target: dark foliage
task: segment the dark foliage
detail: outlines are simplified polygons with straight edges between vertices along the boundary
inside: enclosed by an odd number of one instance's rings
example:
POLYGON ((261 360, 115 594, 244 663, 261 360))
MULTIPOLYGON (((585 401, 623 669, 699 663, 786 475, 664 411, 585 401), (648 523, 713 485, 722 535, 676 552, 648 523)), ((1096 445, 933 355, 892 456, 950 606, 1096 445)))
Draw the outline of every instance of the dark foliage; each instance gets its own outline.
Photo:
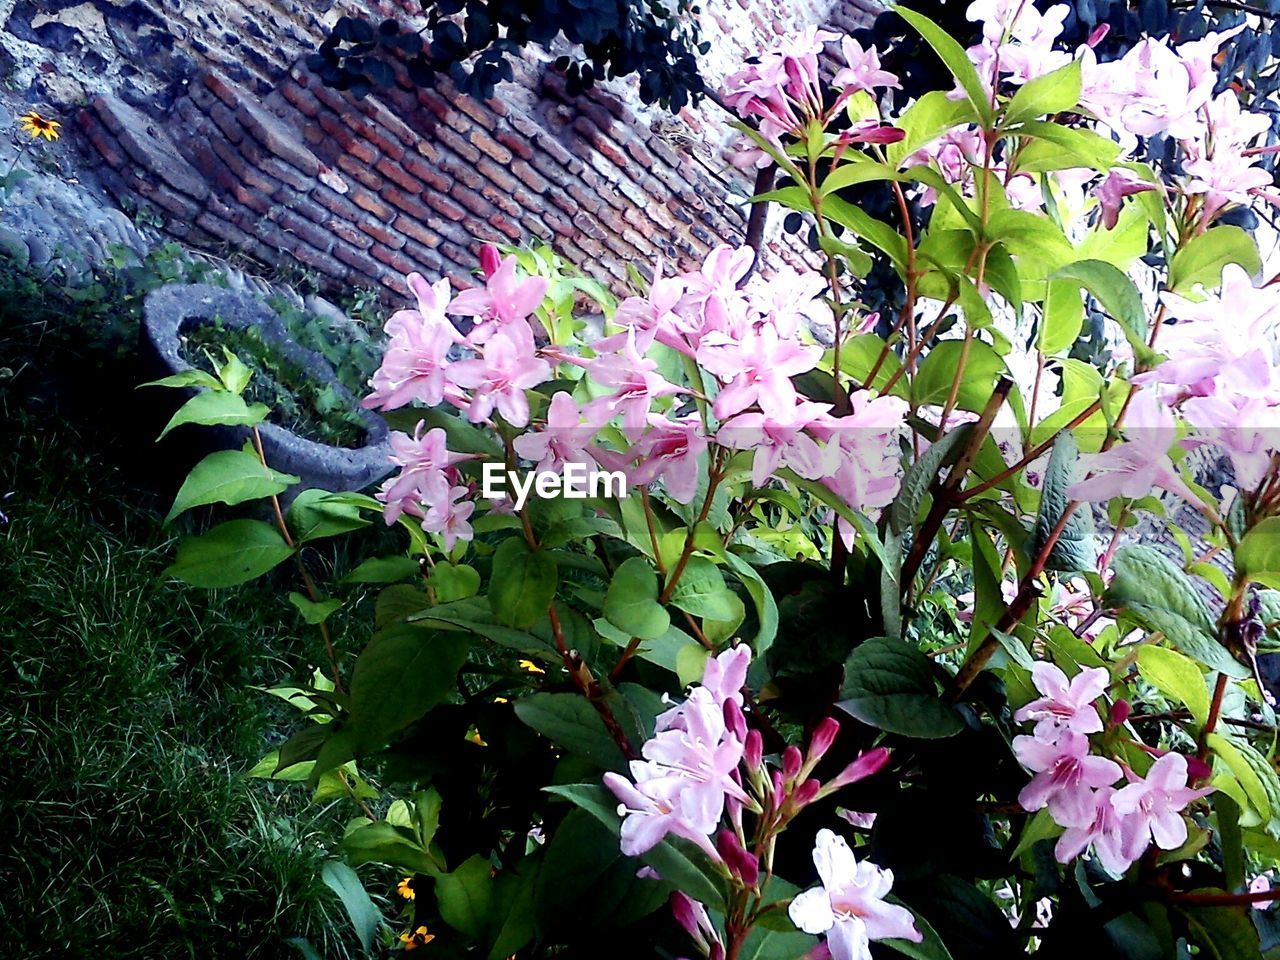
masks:
POLYGON ((362 97, 374 89, 390 87, 395 81, 394 60, 402 61, 412 82, 423 87, 433 84, 436 74, 445 73, 464 91, 479 98, 492 98, 497 82, 513 78, 512 59, 530 44, 548 50, 560 38, 574 46, 575 54, 558 57, 554 67, 564 74, 570 94, 587 89, 598 79, 637 75, 641 100, 677 110, 700 99, 706 88, 697 70, 696 53, 706 53, 710 44, 700 43, 693 20, 685 14, 699 11, 686 0, 678 0, 672 9, 655 0, 421 0, 428 21, 421 29, 396 20, 375 21, 361 17, 342 17, 308 63, 326 84, 362 97))

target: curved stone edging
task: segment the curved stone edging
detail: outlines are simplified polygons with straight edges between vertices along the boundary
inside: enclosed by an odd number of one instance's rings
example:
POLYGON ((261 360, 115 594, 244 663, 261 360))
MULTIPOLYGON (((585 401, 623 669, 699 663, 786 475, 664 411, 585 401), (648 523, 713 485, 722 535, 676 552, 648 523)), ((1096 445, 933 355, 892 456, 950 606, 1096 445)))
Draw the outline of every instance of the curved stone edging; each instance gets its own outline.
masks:
MULTIPOLYGON (((305 439, 269 421, 259 428, 270 467, 301 477, 301 487, 317 487, 333 491, 360 490, 391 473, 389 431, 382 418, 359 407, 358 402, 340 382, 325 359, 291 340, 277 315, 252 295, 206 284, 172 284, 154 290, 145 300, 142 333, 155 357, 168 372, 175 373, 192 367, 180 354, 180 334, 184 330, 217 317, 224 325, 237 328, 258 327, 266 340, 286 358, 304 368, 317 381, 334 388, 358 412, 368 434, 366 445, 352 449, 330 446, 305 439)), ((242 443, 248 434, 244 428, 218 428, 221 433, 231 436, 234 443, 242 443)))

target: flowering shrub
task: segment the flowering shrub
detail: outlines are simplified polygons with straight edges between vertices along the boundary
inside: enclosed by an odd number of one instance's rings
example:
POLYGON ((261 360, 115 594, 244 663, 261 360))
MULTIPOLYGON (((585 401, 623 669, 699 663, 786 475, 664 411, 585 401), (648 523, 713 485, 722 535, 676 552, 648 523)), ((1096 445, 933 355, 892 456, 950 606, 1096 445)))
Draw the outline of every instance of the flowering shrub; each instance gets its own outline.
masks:
MULTIPOLYGON (((781 185, 762 198, 814 218, 825 260, 819 273, 748 277, 752 251, 717 248, 699 269, 672 276, 658 263, 644 290, 618 303, 538 256, 485 249, 475 290, 408 277, 416 304, 388 321, 389 348, 366 401, 406 427, 393 438, 395 473, 374 496, 304 491, 285 512, 276 498, 294 479, 270 470, 257 443, 201 462, 174 507, 272 497, 276 523, 235 519, 182 544, 170 573, 198 586, 230 585, 296 557, 306 592, 291 595, 303 618, 323 630, 348 600, 323 594, 302 558, 308 544, 382 520, 408 534, 407 553, 372 558, 345 572, 341 584, 378 584, 375 634, 348 671, 335 655, 327 676, 274 691, 306 714, 302 729, 256 772, 309 782, 319 797, 349 796, 361 809, 341 842, 346 864, 385 863, 404 871, 399 943, 472 956, 660 955, 729 958, 1066 955, 1259 957, 1280 945, 1265 877, 1280 855, 1280 783, 1272 759, 1276 718, 1255 657, 1280 643, 1280 385, 1274 336, 1280 292, 1253 280, 1261 265, 1251 238, 1219 219, 1238 205, 1271 201, 1251 148, 1263 125, 1210 85, 1218 35, 1176 47, 1148 40, 1116 64, 1055 47, 1062 10, 983 0, 969 8, 984 38, 967 52, 922 16, 900 11, 956 75, 955 91, 925 94, 896 115, 882 114, 878 96, 897 79, 850 39, 832 91, 819 78, 817 52, 835 36, 809 32, 731 76, 725 98, 744 117, 744 165, 777 164, 781 185), (887 258, 906 286, 906 305, 883 338, 857 296, 873 258, 887 258), (1138 137, 1171 136, 1185 159, 1172 186, 1125 156, 1138 137), (901 206, 900 229, 838 199, 843 185, 887 181, 901 206), (1075 358, 1087 297, 1107 313, 1106 348, 1095 365, 1075 358), (604 326, 575 316, 575 289, 594 295, 604 326), (933 208, 921 232, 905 213, 909 190, 933 208)), ((266 414, 241 400, 246 371, 231 355, 215 376, 187 373, 167 383, 202 388, 173 421, 249 425, 266 414)), ((348 866, 333 865, 345 897, 355 898, 348 866)))

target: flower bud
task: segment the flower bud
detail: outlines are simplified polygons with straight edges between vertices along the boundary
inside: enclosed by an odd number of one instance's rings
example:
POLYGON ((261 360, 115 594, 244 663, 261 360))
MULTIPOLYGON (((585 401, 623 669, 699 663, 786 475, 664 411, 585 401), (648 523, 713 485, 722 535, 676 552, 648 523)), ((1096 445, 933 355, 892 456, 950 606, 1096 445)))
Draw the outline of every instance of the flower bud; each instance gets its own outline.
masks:
POLYGON ((809 761, 814 764, 826 754, 834 742, 840 730, 840 724, 833 717, 828 717, 820 721, 810 738, 809 751, 809 761))
POLYGON ((759 863, 757 858, 744 849, 735 833, 731 830, 723 829, 716 835, 716 847, 732 874, 738 877, 747 887, 754 887, 759 880, 759 863))
POLYGON ((731 698, 724 701, 723 709, 726 726, 739 740, 745 739, 747 732, 747 725, 745 716, 740 705, 731 698))
POLYGON ((793 801, 797 807, 802 807, 807 805, 813 801, 821 790, 821 784, 817 779, 810 778, 797 787, 792 796, 793 801))
POLYGON ((786 747, 782 755, 782 775, 785 780, 789 781, 798 776, 803 764, 802 754, 796 746, 792 745, 786 747))
POLYGON ((834 789, 852 784, 875 774, 886 766, 890 758, 890 751, 885 748, 876 748, 861 755, 852 762, 839 774, 832 780, 830 786, 834 789))
POLYGON ((757 771, 761 765, 763 760, 763 739, 761 733, 757 730, 749 730, 745 739, 743 761, 749 771, 757 771))
POLYGON ((699 927, 699 913, 702 906, 681 891, 673 891, 670 897, 670 906, 675 920, 690 936, 701 943, 706 944, 699 927))
POLYGON ((1124 724, 1128 719, 1132 712, 1132 708, 1130 704, 1127 700, 1121 699, 1113 703, 1110 709, 1110 725, 1117 726, 1124 724))
POLYGON ((501 255, 495 246, 491 244, 484 244, 481 249, 479 258, 482 272, 486 280, 494 276, 500 268, 501 262, 501 255))
POLYGON ((1091 48, 1095 48, 1110 32, 1111 26, 1109 23, 1101 23, 1090 34, 1086 41, 1086 45, 1091 48))

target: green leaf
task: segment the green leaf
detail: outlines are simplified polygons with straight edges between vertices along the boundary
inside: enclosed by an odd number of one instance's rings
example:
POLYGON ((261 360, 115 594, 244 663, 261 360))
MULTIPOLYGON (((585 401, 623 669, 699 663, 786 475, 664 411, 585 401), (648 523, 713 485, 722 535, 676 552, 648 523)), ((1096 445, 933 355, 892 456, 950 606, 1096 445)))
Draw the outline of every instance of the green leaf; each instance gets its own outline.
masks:
POLYGON ((851 230, 855 235, 864 239, 888 255, 900 274, 905 271, 907 260, 907 242, 894 227, 867 214, 859 208, 837 196, 828 196, 823 203, 824 215, 851 230))
POLYGON ((558 572, 555 560, 549 553, 531 550, 523 539, 515 536, 505 539, 494 554, 489 595, 490 608, 498 623, 514 628, 527 629, 545 617, 555 594, 558 581, 558 572))
MULTIPOLYGON (((1061 282, 1069 281, 1077 286, 1087 289, 1120 325, 1128 341, 1138 356, 1149 354, 1146 311, 1139 292, 1131 279, 1122 271, 1113 265, 1100 260, 1081 260, 1062 267, 1049 277, 1051 291, 1061 282)), ((1064 338, 1059 331, 1055 337, 1046 331, 1042 347, 1046 353, 1059 353, 1075 342, 1075 335, 1066 345, 1061 342, 1064 338)))
POLYGON ((1129 545, 1118 550, 1113 561, 1114 578, 1103 598, 1104 606, 1121 609, 1152 631, 1160 631, 1184 653, 1203 664, 1238 679, 1247 679, 1251 672, 1230 654, 1214 636, 1213 620, 1205 602, 1190 579, 1173 562, 1152 547, 1129 545))
POLYGON ((990 242, 1001 241, 1015 260, 1022 281, 1044 279, 1077 258, 1075 250, 1055 223, 1043 215, 1015 209, 1001 209, 992 214, 988 222, 987 237, 990 242))
POLYGON ((494 890, 493 869, 488 860, 478 855, 473 855, 452 872, 438 875, 435 884, 436 901, 441 917, 453 928, 473 939, 481 939, 490 920, 494 890))
POLYGON ((1081 64, 1079 60, 1074 60, 1065 66, 1035 78, 1020 87, 1006 107, 1004 121, 1007 126, 1073 109, 1078 105, 1081 92, 1081 64))
POLYGON ((536 932, 534 894, 536 882, 540 872, 537 860, 525 857, 512 868, 501 871, 495 878, 491 912, 489 919, 489 937, 491 944, 487 960, 507 960, 532 940, 536 932))
POLYGON ((307 624, 316 625, 323 623, 332 613, 341 608, 342 600, 332 598, 317 602, 311 600, 303 594, 292 590, 289 594, 290 602, 298 609, 307 624))
POLYGON ((737 617, 741 621, 742 604, 740 599, 728 589, 717 565, 708 558, 693 556, 688 561, 679 581, 671 596, 671 604, 693 615, 713 620, 728 621, 737 617))
POLYGON ((293 555, 294 551, 275 528, 263 522, 249 519, 240 519, 222 523, 203 535, 180 542, 174 562, 164 571, 164 575, 176 578, 196 587, 208 589, 238 585, 262 575, 293 555))
POLYGON ((1069 127, 1050 122, 1031 121, 1022 124, 1016 133, 1034 139, 1018 154, 1016 169, 1021 172, 1034 173, 1081 167, 1089 168, 1105 172, 1113 166, 1119 156, 1120 148, 1117 143, 1092 131, 1069 127))
POLYGON ((778 608, 772 593, 758 571, 744 559, 732 553, 728 553, 726 557, 727 564, 743 585, 752 599, 756 614, 758 625, 756 636, 751 640, 756 661, 761 662, 764 654, 772 644, 778 632, 779 622, 778 608))
POLYGON ((220 392, 225 389, 221 381, 206 371, 196 368, 189 368, 166 377, 141 384, 139 388, 148 387, 183 388, 190 387, 201 387, 220 392))
POLYGON ((648 561, 641 557, 632 557, 622 563, 616 570, 605 597, 603 612, 609 622, 630 636, 653 641, 665 634, 670 625, 670 616, 658 602, 659 588, 656 573, 648 561))
POLYGON ((957 126, 971 122, 975 116, 972 105, 966 100, 951 99, 947 91, 935 90, 924 94, 906 109, 893 124, 906 135, 903 140, 885 147, 885 155, 888 163, 895 167, 899 166, 902 160, 957 126))
POLYGON ((1280 587, 1276 581, 1280 576, 1280 517, 1270 517, 1263 520, 1247 532, 1234 554, 1237 573, 1263 582, 1272 587, 1280 587))
MULTIPOLYGON (((1078 444, 1071 432, 1063 432, 1054 443, 1043 481, 1040 505, 1028 553, 1032 556, 1038 556, 1062 517, 1070 500, 1066 491, 1079 478, 1081 461, 1078 444)), ((1050 553, 1044 568, 1060 572, 1084 572, 1096 569, 1098 555, 1093 516, 1087 504, 1076 508, 1067 520, 1050 553)))
POLYGON ((296 542, 303 543, 348 532, 368 526, 371 521, 362 514, 359 506, 346 495, 313 488, 302 491, 294 500, 287 513, 287 522, 296 542))
MULTIPOLYGON (((919 944, 907 940, 892 938, 881 941, 887 946, 899 953, 917 960, 952 960, 952 956, 937 932, 918 912, 913 911, 913 920, 918 931, 924 938, 919 944)), ((888 901, 903 905, 895 897, 889 896, 888 901)))
POLYGON ((597 711, 584 696, 574 693, 537 693, 517 701, 515 708, 516 715, 524 723, 563 749, 579 756, 604 769, 621 771, 626 769, 625 759, 597 711))
POLYGON ((1084 304, 1077 285, 1069 282, 1050 280, 1047 284, 1039 335, 1039 350, 1050 358, 1067 351, 1078 341, 1084 318, 1084 304))
POLYGON ((321 876, 324 883, 335 892, 343 904, 363 949, 367 954, 371 951, 375 936, 382 922, 381 915, 361 883, 355 871, 345 864, 338 861, 329 861, 322 867, 321 876))
POLYGON ((420 564, 412 558, 403 556, 391 556, 370 558, 362 562, 354 569, 342 578, 343 582, 356 583, 392 583, 408 579, 417 575, 420 571, 420 564))
POLYGON ((919 650, 900 640, 881 637, 867 640, 854 650, 845 664, 845 677, 838 706, 857 719, 884 731, 917 738, 945 738, 960 732, 964 724, 958 712, 941 699, 934 682, 931 662, 919 650))
POLYGON ((1202 725, 1206 722, 1210 707, 1210 700, 1203 673, 1200 667, 1189 658, 1173 650, 1145 644, 1138 652, 1137 663, 1140 675, 1172 700, 1187 707, 1198 724, 1202 725))
MULTIPOLYGON (((914 402, 917 407, 944 404, 951 392, 965 348, 963 341, 949 340, 936 344, 921 363, 913 385, 914 402)), ((975 340, 969 343, 968 355, 956 403, 958 409, 980 411, 991 398, 996 379, 1007 370, 1004 361, 988 343, 975 340)))
POLYGON ((394 733, 416 720, 453 693, 457 672, 466 659, 469 649, 466 638, 453 633, 431 630, 415 624, 405 624, 377 634, 356 661, 350 689, 350 709, 359 752, 369 753, 385 744, 394 733))
POLYGON ((199 393, 192 397, 176 412, 157 438, 161 439, 177 427, 186 424, 252 426, 264 422, 270 409, 261 403, 247 404, 239 395, 211 390, 199 393))
POLYGON ((1257 812, 1264 824, 1272 817, 1280 814, 1280 779, 1266 758, 1247 742, 1212 732, 1204 741, 1227 766, 1244 791, 1249 803, 1257 812))
POLYGON ((1262 267, 1255 242, 1250 234, 1238 227, 1230 225, 1219 225, 1192 238, 1175 253, 1170 264, 1169 277, 1169 289, 1185 293, 1198 284, 1210 289, 1220 286, 1223 269, 1230 263, 1240 264, 1249 275, 1256 274, 1262 267))
MULTIPOLYGON (((654 868, 664 880, 712 909, 725 909, 725 894, 723 878, 705 856, 691 844, 668 837, 638 859, 654 868)), ((545 792, 564 798, 591 814, 617 837, 620 832, 620 820, 616 811, 618 802, 609 791, 599 784, 591 783, 543 787, 545 792)))
POLYGON ((264 466, 257 456, 242 450, 225 450, 210 454, 193 468, 180 489, 173 505, 165 519, 166 524, 183 512, 193 507, 215 503, 234 504, 282 493, 292 484, 299 482, 298 477, 276 471, 264 466))
POLYGON ((471 566, 464 564, 454 564, 442 561, 432 567, 427 584, 435 590, 437 601, 441 603, 447 603, 472 597, 478 593, 481 583, 480 574, 471 566))
POLYGON ((225 389, 236 394, 242 394, 252 376, 252 370, 233 353, 227 348, 223 347, 225 362, 217 367, 217 375, 225 389))
POLYGON ((445 629, 456 629, 475 634, 505 647, 534 656, 556 655, 555 647, 531 633, 498 623, 486 598, 475 597, 408 612, 407 620, 445 629))
POLYGON ((966 51, 940 26, 926 15, 901 6, 894 6, 893 10, 915 28, 934 50, 960 84, 984 129, 990 129, 994 120, 994 110, 988 93, 966 51))
POLYGON ((1042 809, 1024 823, 1018 843, 1010 857, 1012 861, 1028 851, 1037 843, 1042 840, 1055 838, 1063 832, 1063 828, 1054 822, 1048 809, 1042 809))
POLYGON ((935 480, 939 478, 943 468, 956 462, 971 432, 971 425, 966 424, 946 433, 930 446, 905 472, 898 495, 892 506, 890 516, 890 526, 893 532, 900 536, 914 525, 924 499, 935 480))
POLYGON ((383 820, 367 823, 350 830, 342 839, 342 849, 348 863, 353 866, 369 863, 387 864, 406 871, 435 875, 439 873, 443 866, 409 830, 383 820))

